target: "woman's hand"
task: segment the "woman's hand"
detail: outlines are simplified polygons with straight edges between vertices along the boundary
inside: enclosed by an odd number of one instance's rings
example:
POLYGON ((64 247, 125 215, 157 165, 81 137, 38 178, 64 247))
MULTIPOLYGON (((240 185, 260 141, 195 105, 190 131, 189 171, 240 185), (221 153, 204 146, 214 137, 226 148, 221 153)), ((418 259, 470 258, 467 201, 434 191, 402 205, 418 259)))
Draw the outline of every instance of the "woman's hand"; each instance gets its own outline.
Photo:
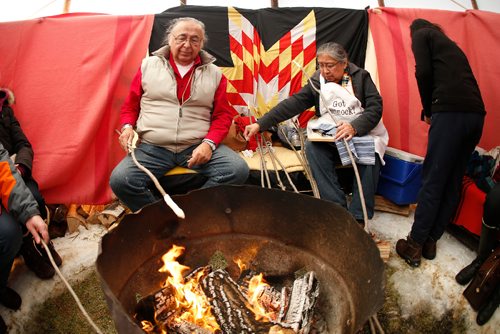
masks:
POLYGON ((348 140, 352 139, 355 135, 356 131, 350 123, 341 121, 342 122, 338 122, 336 135, 334 139, 336 141, 340 139, 344 139, 348 140))
POLYGON ((27 220, 26 222, 26 226, 28 230, 32 235, 34 239, 37 244, 40 244, 41 239, 42 239, 47 243, 50 241, 49 237, 47 224, 45 222, 39 215, 35 215, 27 220))
POLYGON ((258 123, 254 123, 246 126, 243 134, 245 139, 246 140, 248 141, 260 131, 260 126, 258 123))

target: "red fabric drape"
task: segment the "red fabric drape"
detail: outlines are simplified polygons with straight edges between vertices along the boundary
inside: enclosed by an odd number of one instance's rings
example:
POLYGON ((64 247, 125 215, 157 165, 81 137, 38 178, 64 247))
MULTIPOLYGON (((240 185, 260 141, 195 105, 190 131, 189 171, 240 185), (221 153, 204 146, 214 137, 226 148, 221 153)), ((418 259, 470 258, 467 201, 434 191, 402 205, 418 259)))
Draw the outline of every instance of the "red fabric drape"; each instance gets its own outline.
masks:
POLYGON ((371 10, 369 16, 370 28, 373 36, 379 72, 380 90, 384 103, 384 121, 390 136, 389 146, 419 155, 425 155, 426 150, 428 126, 420 120, 421 103, 414 74, 415 64, 412 52, 409 26, 414 19, 423 18, 440 25, 448 36, 460 46, 467 56, 481 91, 487 113, 482 137, 479 146, 488 150, 500 144, 499 128, 500 120, 500 101, 497 88, 500 77, 500 69, 497 64, 500 57, 500 14, 480 11, 457 12, 434 10, 384 8, 380 10, 371 10))
POLYGON ((130 82, 147 50, 154 16, 121 16, 72 14, 17 22, 0 23, 0 35, 2 39, 0 46, 0 86, 10 88, 16 96, 15 112, 34 148, 35 158, 33 172, 47 203, 106 203, 112 198, 108 183, 111 170, 124 155, 118 143, 114 129, 118 127, 119 109, 128 91, 130 82))

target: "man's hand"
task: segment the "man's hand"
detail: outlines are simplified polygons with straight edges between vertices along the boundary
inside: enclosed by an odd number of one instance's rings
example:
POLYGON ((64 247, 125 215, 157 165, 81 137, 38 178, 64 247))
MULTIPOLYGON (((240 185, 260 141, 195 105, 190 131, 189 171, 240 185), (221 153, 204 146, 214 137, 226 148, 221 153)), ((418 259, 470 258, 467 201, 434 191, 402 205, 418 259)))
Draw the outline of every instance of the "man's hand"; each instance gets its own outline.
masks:
POLYGON ((431 117, 425 116, 424 117, 425 124, 426 123, 430 125, 431 123, 431 117))
POLYGON ((209 144, 205 142, 202 142, 199 146, 192 151, 192 155, 190 159, 186 162, 188 162, 188 168, 191 168, 196 165, 201 165, 206 163, 211 159, 212 155, 212 150, 209 144))
POLYGON ((245 139, 246 140, 248 141, 260 131, 260 126, 258 123, 254 123, 246 126, 243 134, 245 139))
POLYGON ((337 131, 335 136, 334 139, 336 141, 340 139, 344 139, 349 140, 353 138, 356 133, 355 129, 353 127, 350 123, 341 121, 337 126, 337 131))
POLYGON ((35 215, 27 220, 26 222, 26 226, 28 230, 32 235, 34 239, 37 244, 40 244, 41 239, 42 239, 47 243, 50 241, 49 237, 47 224, 44 221, 39 215, 35 215))
POLYGON ((130 127, 128 128, 124 128, 119 137, 119 142, 122 148, 127 152, 128 152, 128 144, 131 144, 133 139, 134 133, 134 129, 130 127))

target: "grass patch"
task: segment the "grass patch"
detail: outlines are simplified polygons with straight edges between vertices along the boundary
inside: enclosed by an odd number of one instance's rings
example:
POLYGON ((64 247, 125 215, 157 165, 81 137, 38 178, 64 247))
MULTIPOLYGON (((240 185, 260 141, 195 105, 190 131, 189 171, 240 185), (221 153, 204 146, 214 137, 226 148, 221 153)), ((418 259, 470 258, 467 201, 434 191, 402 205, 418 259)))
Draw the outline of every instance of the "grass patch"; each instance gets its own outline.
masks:
MULTIPOLYGON (((69 333, 76 334, 86 334, 95 332, 92 327, 81 312, 69 291, 66 289, 61 295, 48 299, 41 305, 34 310, 33 317, 24 327, 24 333, 28 334, 43 333, 65 334, 69 333)), ((70 284, 90 317, 103 333, 112 334, 117 333, 110 315, 101 287, 95 268, 83 279, 77 282, 73 282, 70 284)))

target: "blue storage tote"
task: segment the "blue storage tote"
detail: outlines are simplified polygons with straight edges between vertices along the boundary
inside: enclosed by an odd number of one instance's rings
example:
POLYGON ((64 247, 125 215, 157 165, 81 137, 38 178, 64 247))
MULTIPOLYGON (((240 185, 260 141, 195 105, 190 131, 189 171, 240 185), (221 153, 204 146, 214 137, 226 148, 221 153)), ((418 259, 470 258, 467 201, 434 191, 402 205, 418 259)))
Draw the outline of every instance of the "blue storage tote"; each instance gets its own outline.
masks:
POLYGON ((418 193, 422 183, 422 169, 423 157, 418 156, 402 151, 391 148, 388 148, 384 157, 385 164, 381 169, 381 173, 377 190, 377 193, 399 205, 403 205, 416 203, 418 193))

